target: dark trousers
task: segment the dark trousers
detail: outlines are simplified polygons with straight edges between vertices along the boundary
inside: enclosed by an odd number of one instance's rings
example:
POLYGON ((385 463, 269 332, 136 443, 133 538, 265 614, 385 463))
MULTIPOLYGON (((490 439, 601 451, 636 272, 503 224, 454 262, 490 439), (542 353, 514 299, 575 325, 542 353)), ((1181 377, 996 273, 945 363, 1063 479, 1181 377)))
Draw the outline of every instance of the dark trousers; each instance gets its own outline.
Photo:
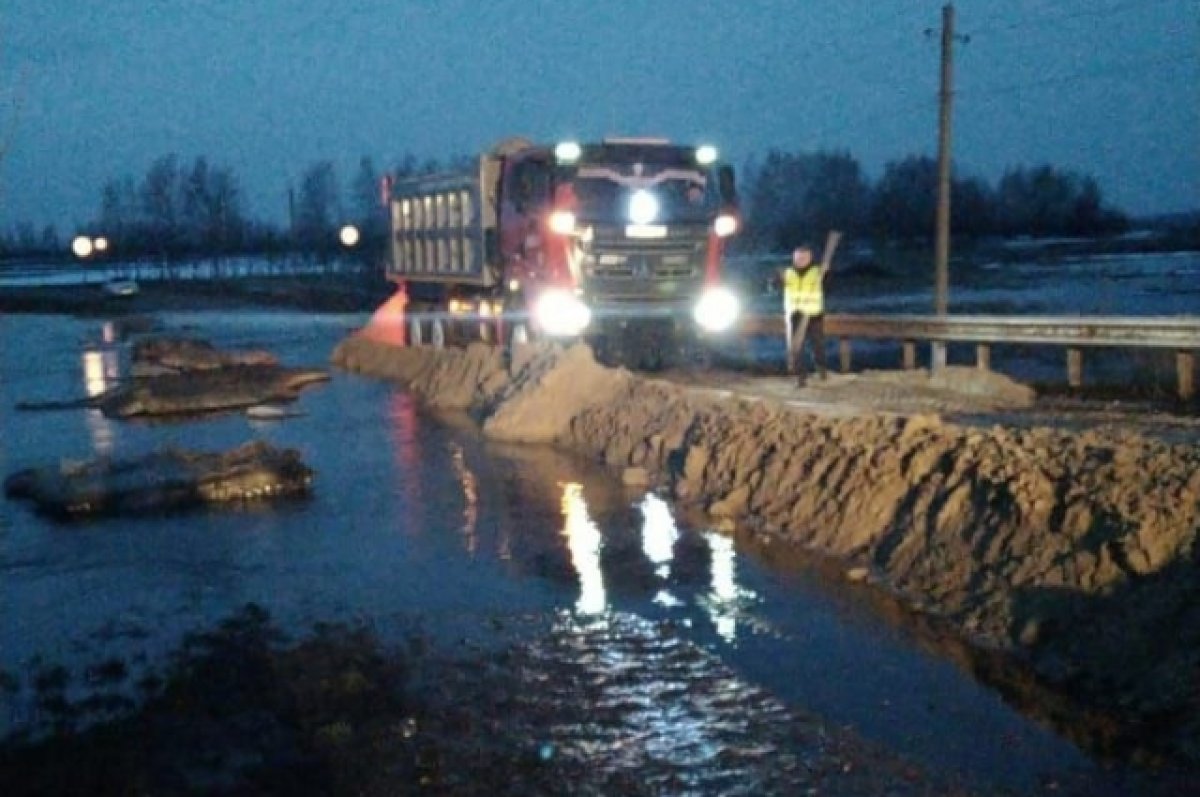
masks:
POLYGON ((811 341, 813 356, 820 375, 823 379, 827 375, 824 327, 824 313, 807 316, 799 312, 791 313, 789 321, 791 325, 791 350, 788 355, 794 371, 803 382, 808 372, 805 366, 804 349, 805 341, 811 341))

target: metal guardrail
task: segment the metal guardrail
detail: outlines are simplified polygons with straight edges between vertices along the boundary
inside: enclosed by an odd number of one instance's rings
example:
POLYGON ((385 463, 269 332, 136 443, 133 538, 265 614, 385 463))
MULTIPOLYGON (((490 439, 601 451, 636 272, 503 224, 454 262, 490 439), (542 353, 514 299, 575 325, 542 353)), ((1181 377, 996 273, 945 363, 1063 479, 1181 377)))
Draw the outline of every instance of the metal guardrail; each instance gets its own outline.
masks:
MULTIPOLYGON (((877 339, 1085 346, 1144 347, 1187 350, 1200 348, 1200 316, 1178 317, 1088 316, 988 316, 866 315, 831 314, 826 316, 825 331, 828 336, 877 339)), ((783 335, 785 331, 783 316, 748 316, 742 327, 743 334, 783 335)))
MULTIPOLYGON (((842 369, 849 370, 851 339, 860 338, 902 341, 904 348, 904 368, 915 367, 915 345, 917 341, 958 342, 976 343, 977 367, 990 368, 990 344, 1021 344, 1063 346, 1067 349, 1068 382, 1075 388, 1082 384, 1082 347, 1151 348, 1175 350, 1179 396, 1186 401, 1195 395, 1195 351, 1200 350, 1200 316, 998 316, 864 315, 830 314, 825 319, 825 335, 839 340, 839 352, 842 369)), ((784 317, 780 315, 747 317, 740 327, 744 336, 785 335, 784 317)))

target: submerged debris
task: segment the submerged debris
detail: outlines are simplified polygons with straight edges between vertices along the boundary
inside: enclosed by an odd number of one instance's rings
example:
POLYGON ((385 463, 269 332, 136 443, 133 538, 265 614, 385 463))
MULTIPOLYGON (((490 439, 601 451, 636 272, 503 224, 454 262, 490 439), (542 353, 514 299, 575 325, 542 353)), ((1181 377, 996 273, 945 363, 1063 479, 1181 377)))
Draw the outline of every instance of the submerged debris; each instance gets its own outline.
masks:
POLYGON ((39 511, 65 520, 95 516, 159 512, 203 505, 229 504, 234 502, 305 495, 311 488, 313 473, 294 449, 277 449, 259 440, 226 452, 212 453, 167 448, 136 459, 116 460, 106 457, 83 462, 64 461, 56 465, 17 471, 4 480, 6 497, 31 500, 39 511))

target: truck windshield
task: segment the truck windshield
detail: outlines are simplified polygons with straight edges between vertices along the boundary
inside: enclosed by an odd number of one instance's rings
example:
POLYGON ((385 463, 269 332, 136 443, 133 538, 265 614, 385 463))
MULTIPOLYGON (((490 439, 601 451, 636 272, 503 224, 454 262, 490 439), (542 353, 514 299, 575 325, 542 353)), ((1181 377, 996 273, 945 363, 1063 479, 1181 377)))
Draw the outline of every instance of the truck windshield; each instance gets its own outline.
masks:
POLYGON ((629 165, 599 166, 581 166, 569 180, 569 187, 574 195, 575 212, 582 222, 628 223, 631 198, 637 191, 646 191, 657 199, 659 210, 654 223, 689 222, 706 222, 714 216, 719 205, 715 181, 706 171, 696 169, 658 168, 642 165, 637 175, 629 165))

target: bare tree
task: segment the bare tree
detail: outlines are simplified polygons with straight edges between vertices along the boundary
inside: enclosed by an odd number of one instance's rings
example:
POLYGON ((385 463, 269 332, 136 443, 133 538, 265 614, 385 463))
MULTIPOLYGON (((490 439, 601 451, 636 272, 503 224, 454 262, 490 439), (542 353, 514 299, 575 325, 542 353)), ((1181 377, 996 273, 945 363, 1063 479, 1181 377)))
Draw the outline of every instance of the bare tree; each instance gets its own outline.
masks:
POLYGON ((159 253, 160 258, 167 260, 178 252, 181 234, 180 224, 179 191, 180 178, 177 155, 172 154, 159 158, 152 164, 141 185, 139 192, 139 199, 147 233, 147 244, 159 253))
POLYGON ((336 220, 341 216, 336 173, 333 163, 327 160, 312 164, 302 177, 296 217, 296 235, 299 243, 311 252, 315 252, 323 263, 327 263, 336 243, 335 234, 336 220))

